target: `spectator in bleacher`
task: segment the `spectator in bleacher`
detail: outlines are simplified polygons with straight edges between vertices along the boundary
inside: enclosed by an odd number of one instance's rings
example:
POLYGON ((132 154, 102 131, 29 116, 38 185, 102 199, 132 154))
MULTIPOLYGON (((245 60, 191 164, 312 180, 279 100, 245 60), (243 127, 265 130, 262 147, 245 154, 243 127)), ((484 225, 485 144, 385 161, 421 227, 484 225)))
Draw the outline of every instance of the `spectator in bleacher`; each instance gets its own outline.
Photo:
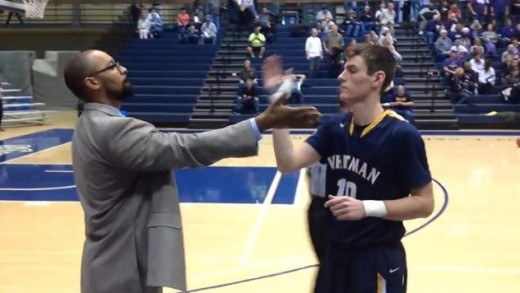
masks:
POLYGON ((450 55, 450 51, 453 44, 452 40, 448 37, 448 32, 444 29, 440 31, 440 35, 438 38, 435 43, 435 47, 437 55, 442 56, 448 56, 450 55))
POLYGON ((333 26, 337 26, 336 25, 330 18, 326 18, 321 22, 322 34, 323 38, 326 38, 330 33, 333 26))
POLYGON ((485 44, 487 55, 491 56, 495 56, 496 54, 496 44, 498 43, 499 37, 495 30, 494 26, 492 24, 488 24, 487 28, 486 32, 485 30, 481 35, 481 39, 485 42, 485 44))
POLYGON ((432 21, 435 15, 438 15, 440 18, 440 13, 435 7, 433 3, 431 3, 426 7, 420 10, 419 15, 420 22, 419 25, 419 34, 422 35, 425 28, 428 23, 428 21, 432 21))
POLYGON ((469 11, 474 18, 474 19, 478 19, 481 23, 485 23, 487 19, 488 12, 488 8, 489 0, 469 0, 468 5, 468 7, 469 11))
POLYGON ((388 3, 386 8, 382 11, 380 19, 380 23, 382 27, 387 27, 389 30, 391 35, 395 38, 394 26, 395 22, 396 12, 395 12, 393 3, 388 3))
POLYGON ((179 32, 184 30, 188 28, 188 26, 190 23, 190 16, 187 12, 186 8, 182 8, 177 16, 177 25, 179 32))
POLYGON ((187 29, 186 29, 182 35, 182 40, 181 38, 180 43, 191 44, 199 44, 200 42, 201 36, 199 32, 195 27, 193 24, 189 24, 187 29))
POLYGON ((444 23, 444 25, 447 31, 450 32, 451 32, 455 31, 455 26, 461 22, 461 18, 460 20, 455 13, 450 13, 449 15, 448 13, 448 18, 444 23))
POLYGON ((160 15, 156 7, 150 9, 150 13, 148 15, 148 21, 150 24, 150 33, 154 38, 158 38, 162 37, 163 33, 163 23, 160 15))
POLYGON ((462 31, 464 27, 463 24, 459 23, 455 25, 454 30, 448 32, 448 36, 455 42, 455 40, 462 38, 463 34, 462 31))
POLYGON ((453 14, 455 18, 459 20, 459 21, 462 20, 462 12, 460 8, 459 8, 457 4, 453 3, 450 7, 450 8, 447 13, 448 13, 448 17, 451 18, 451 17, 449 16, 453 14))
POLYGON ((260 25, 256 25, 253 32, 249 35, 248 39, 249 45, 247 48, 247 51, 251 57, 251 58, 255 58, 255 54, 257 54, 259 58, 263 58, 265 51, 266 37, 260 32, 261 28, 261 26, 260 25))
POLYGON ((455 48, 456 52, 457 50, 457 55, 462 61, 467 60, 469 61, 473 56, 472 54, 468 54, 469 51, 467 50, 465 46, 463 46, 461 41, 462 40, 458 39, 454 41, 454 46, 451 48, 455 48))
POLYGON ((217 32, 220 27, 220 0, 206 0, 206 2, 204 5, 204 12, 207 16, 209 14, 211 17, 212 22, 214 23, 217 30, 217 32))
POLYGON ((287 101, 291 104, 302 104, 304 103, 303 99, 303 95, 301 89, 302 85, 306 79, 306 76, 302 74, 291 74, 285 78, 289 78, 293 79, 293 87, 291 91, 291 95, 287 101))
POLYGON ((467 89, 472 93, 477 94, 478 92, 478 85, 479 73, 473 70, 469 61, 465 62, 464 62, 463 66, 464 72, 464 79, 467 84, 467 89))
POLYGON ((332 76, 338 76, 337 72, 339 69, 341 56, 344 46, 344 40, 342 35, 338 32, 338 28, 335 24, 331 26, 331 31, 325 38, 323 42, 323 46, 324 50, 330 57, 331 61, 329 73, 332 76))
POLYGON ((150 23, 148 20, 148 16, 143 13, 141 13, 139 18, 137 22, 137 27, 139 34, 139 38, 142 39, 148 39, 150 32, 150 23))
POLYGON ((259 99, 257 93, 257 88, 252 80, 247 80, 245 87, 239 87, 237 94, 236 103, 234 113, 247 114, 257 114, 259 111, 259 99))
POLYGON ((475 19, 469 27, 471 32, 471 36, 474 38, 478 37, 482 34, 483 30, 483 28, 479 21, 475 19))
POLYGON ((237 3, 239 3, 241 14, 242 12, 242 18, 243 22, 241 23, 245 24, 246 20, 248 17, 248 15, 254 17, 252 18, 256 18, 257 14, 258 14, 256 9, 255 2, 254 0, 236 0, 237 3))
POLYGON ((433 19, 428 21, 427 22, 426 26, 423 31, 427 42, 429 44, 433 44, 436 36, 438 35, 438 31, 443 27, 442 24, 441 17, 438 15, 434 15, 433 19))
MULTIPOLYGON (((247 81, 249 80, 253 81, 254 84, 257 84, 257 77, 255 69, 251 66, 251 62, 248 58, 244 61, 244 65, 242 69, 238 74, 239 80, 239 85, 238 89, 241 90, 241 88, 245 87, 247 81)), ((236 72, 235 74, 232 75, 236 75, 236 72)))
POLYGON ((203 15, 200 9, 198 8, 196 8, 193 12, 191 16, 191 22, 190 24, 194 25, 197 30, 200 30, 201 27, 203 22, 203 15))
POLYGON ((364 34, 364 32, 356 16, 356 12, 352 10, 348 10, 350 11, 347 11, 342 25, 345 32, 345 35, 351 37, 355 37, 359 36, 360 31, 360 29, 362 34, 364 34))
POLYGON ((506 101, 517 103, 520 99, 520 71, 518 67, 514 67, 509 74, 505 75, 502 79, 502 89, 501 93, 506 101))
POLYGON ((333 16, 331 12, 328 10, 327 6, 323 6, 321 11, 317 12, 316 16, 315 18, 317 22, 323 22, 327 17, 329 20, 333 20, 333 16))
POLYGON ((418 13, 420 6, 420 4, 421 0, 408 0, 409 6, 409 16, 410 22, 415 23, 417 22, 418 18, 418 13))
POLYGON ((261 25, 261 29, 260 31, 266 38, 266 43, 268 44, 272 44, 275 40, 276 35, 276 31, 275 26, 273 26, 269 19, 266 23, 258 23, 261 25))
POLYGON ((380 26, 381 24, 381 20, 383 12, 386 10, 387 5, 385 1, 381 1, 379 9, 375 12, 375 17, 374 15, 375 21, 376 26, 380 26))
POLYGON ((516 36, 515 29, 513 26, 512 21, 509 17, 505 20, 505 24, 502 28, 500 32, 500 44, 503 46, 510 43, 515 36, 516 36))
POLYGON ((474 56, 469 62, 471 66, 471 69, 475 71, 480 73, 484 68, 485 64, 483 59, 483 55, 479 52, 477 52, 474 56))
POLYGON ((473 44, 470 48, 469 52, 474 55, 478 53, 484 55, 485 51, 484 47, 482 45, 481 39, 478 37, 474 39, 473 44))
POLYGON ((383 26, 380 31, 380 35, 378 39, 378 44, 382 46, 383 46, 386 41, 393 45, 394 40, 388 27, 383 26))
POLYGON ((469 51, 472 45, 472 42, 470 38, 470 32, 469 28, 465 27, 462 30, 462 36, 459 40, 461 45, 465 47, 467 51, 469 51))
POLYGON ((216 25, 211 21, 211 17, 208 13, 205 18, 205 22, 202 24, 200 29, 201 33, 200 44, 205 44, 207 40, 208 41, 212 43, 213 45, 216 44, 217 30, 216 25))
POLYGON ((517 48, 512 44, 509 44, 507 47, 506 51, 504 51, 501 57, 501 61, 502 63, 503 69, 507 69, 509 67, 515 56, 518 56, 519 52, 517 48))
POLYGON ((452 103, 460 104, 463 103, 473 96, 473 93, 468 90, 469 83, 465 79, 464 72, 464 68, 458 67, 460 68, 455 69, 454 74, 450 78, 448 83, 449 91, 449 95, 452 103))
POLYGON ((262 11, 258 16, 258 22, 263 26, 270 22, 271 16, 267 7, 263 7, 262 10, 262 11))
POLYGON ((371 31, 365 35, 365 42, 374 45, 380 45, 379 38, 376 33, 376 32, 372 30, 373 31, 371 31))
POLYGON ((495 84, 496 78, 495 70, 494 69, 491 65, 491 61, 487 58, 484 62, 484 68, 480 71, 478 72, 479 76, 479 84, 478 91, 480 95, 488 95, 493 93, 493 89, 495 84))
POLYGON ((491 0, 489 6, 490 4, 490 14, 492 18, 497 20, 497 22, 498 26, 502 26, 504 24, 506 13, 508 13, 509 0, 491 0))
POLYGON ((366 5, 364 8, 363 12, 360 14, 359 19, 360 23, 363 27, 363 31, 366 32, 371 31, 373 28, 375 22, 371 12, 370 6, 366 5))
POLYGON ((415 125, 414 120, 413 109, 414 103, 413 99, 409 93, 408 93, 403 85, 399 85, 394 93, 390 96, 390 100, 382 105, 386 108, 389 108, 393 110, 398 114, 411 123, 415 125))
POLYGON ((310 71, 309 75, 312 79, 318 77, 320 67, 320 63, 323 58, 323 50, 321 41, 318 37, 318 31, 314 27, 311 31, 311 35, 307 38, 305 46, 306 58, 310 64, 310 71))
POLYGON ((463 65, 463 59, 459 58, 458 50, 455 46, 450 49, 450 57, 444 60, 443 65, 443 72, 444 80, 448 85, 448 82, 452 77, 455 73, 455 70, 463 65))

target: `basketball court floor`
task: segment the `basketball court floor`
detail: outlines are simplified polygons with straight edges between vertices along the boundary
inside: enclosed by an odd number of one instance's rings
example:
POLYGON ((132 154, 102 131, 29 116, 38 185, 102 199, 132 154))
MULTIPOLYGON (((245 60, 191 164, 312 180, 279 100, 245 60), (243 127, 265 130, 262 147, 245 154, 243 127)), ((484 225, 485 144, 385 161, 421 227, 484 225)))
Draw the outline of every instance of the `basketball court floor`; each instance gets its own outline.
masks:
MULTIPOLYGON (((271 137, 265 134, 260 143, 260 156, 243 159, 225 159, 210 167, 176 171, 182 205, 189 288, 194 292, 257 293, 309 293, 314 279, 316 261, 307 234, 306 211, 309 200, 305 177, 302 172, 281 174, 276 171, 271 137)), ((436 212, 429 218, 406 222, 408 233, 404 240, 409 262, 409 292, 433 293, 442 292, 520 292, 520 237, 519 232, 520 186, 519 181, 520 152, 514 141, 520 133, 504 132, 490 132, 452 133, 424 133, 431 170, 435 179, 436 212)), ((59 116, 48 126, 9 128, 0 135, 0 293, 36 292, 79 293, 79 269, 84 231, 82 210, 78 202, 71 170, 70 140, 74 123, 74 113, 59 116)), ((302 141, 308 134, 298 133, 293 136, 295 142, 302 141)))

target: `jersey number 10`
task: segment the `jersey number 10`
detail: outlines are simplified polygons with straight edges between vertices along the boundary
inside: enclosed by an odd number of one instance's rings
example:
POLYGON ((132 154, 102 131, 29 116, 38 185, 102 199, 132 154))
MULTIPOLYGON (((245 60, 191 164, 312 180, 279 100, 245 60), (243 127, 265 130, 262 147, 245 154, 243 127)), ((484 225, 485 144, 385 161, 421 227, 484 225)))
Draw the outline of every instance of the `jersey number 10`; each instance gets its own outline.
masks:
POLYGON ((349 196, 355 198, 356 198, 357 188, 356 184, 353 182, 347 181, 346 179, 342 178, 343 179, 339 179, 337 183, 338 189, 337 195, 342 196, 349 196))

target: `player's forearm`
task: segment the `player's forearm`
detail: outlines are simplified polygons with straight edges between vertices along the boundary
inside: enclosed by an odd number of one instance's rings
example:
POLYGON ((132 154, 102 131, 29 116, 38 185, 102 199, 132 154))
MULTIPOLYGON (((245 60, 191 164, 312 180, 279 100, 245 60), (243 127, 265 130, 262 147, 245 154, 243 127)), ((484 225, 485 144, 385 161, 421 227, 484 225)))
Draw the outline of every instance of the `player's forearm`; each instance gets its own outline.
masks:
POLYGON ((276 161, 278 169, 282 172, 288 172, 293 171, 293 164, 292 160, 293 156, 293 147, 289 131, 288 129, 273 129, 273 142, 276 161))
POLYGON ((433 197, 425 196, 408 196, 408 197, 395 200, 391 200, 385 201, 387 211, 387 215, 383 218, 390 220, 399 221, 409 220, 419 218, 425 218, 431 215, 433 211, 434 205, 434 201, 433 197))

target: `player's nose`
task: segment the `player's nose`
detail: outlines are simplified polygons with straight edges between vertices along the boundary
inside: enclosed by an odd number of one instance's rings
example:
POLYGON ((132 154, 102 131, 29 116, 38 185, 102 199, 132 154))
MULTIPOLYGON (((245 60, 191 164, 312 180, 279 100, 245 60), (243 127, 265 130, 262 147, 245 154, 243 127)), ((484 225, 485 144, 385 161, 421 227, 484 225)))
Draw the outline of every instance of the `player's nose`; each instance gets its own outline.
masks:
POLYGON ((346 81, 346 72, 344 69, 337 78, 340 83, 342 83, 346 81))

